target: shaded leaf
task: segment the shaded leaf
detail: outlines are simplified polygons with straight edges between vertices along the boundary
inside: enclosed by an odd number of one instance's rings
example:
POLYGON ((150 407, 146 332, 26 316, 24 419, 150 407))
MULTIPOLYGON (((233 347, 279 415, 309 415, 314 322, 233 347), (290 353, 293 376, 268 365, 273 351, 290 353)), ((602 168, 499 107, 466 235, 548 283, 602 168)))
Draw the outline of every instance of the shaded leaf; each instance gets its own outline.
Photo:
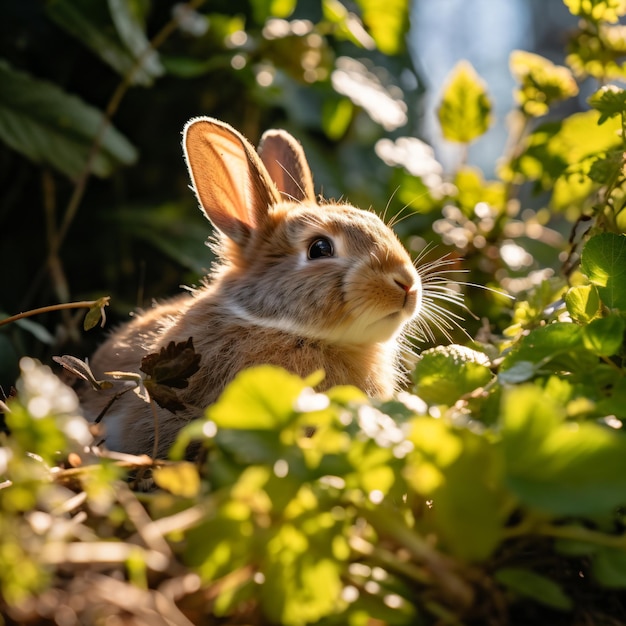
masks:
POLYGON ((626 589, 626 551, 618 549, 602 547, 593 555, 591 571, 595 580, 603 586, 612 589, 626 589))
POLYGON ((75 376, 87 382, 96 390, 107 389, 112 387, 112 383, 109 381, 100 381, 96 379, 87 362, 70 355, 65 355, 61 356, 52 356, 53 360, 75 376))
POLYGON ((163 70, 153 56, 139 67, 135 68, 138 56, 134 53, 138 50, 137 22, 130 17, 127 7, 122 9, 124 15, 112 16, 105 3, 91 0, 47 0, 46 5, 46 13, 56 24, 77 39, 122 76, 129 76, 132 72, 131 83, 149 86, 155 77, 161 74, 163 70), (133 51, 120 38, 117 32, 120 28, 126 39, 131 40, 133 45, 137 50, 133 51))
POLYGON ((494 576, 495 580, 509 589, 522 596, 533 600, 539 603, 552 608, 564 611, 570 611, 573 605, 572 600, 566 595, 558 584, 548 577, 541 575, 529 570, 520 568, 509 567, 497 570, 494 576))
MULTIPOLYGON (((49 165, 71 178, 77 178, 83 171, 93 143, 103 123, 103 114, 78 98, 63 91, 54 84, 36 79, 25 73, 14 70, 6 62, 0 61, 0 139, 12 148, 37 163, 49 165)), ((115 166, 133 164, 137 157, 136 151, 126 138, 109 125, 102 138, 101 147, 92 162, 92 173, 102 177, 110 176, 115 166)))
POLYGON ((105 307, 109 305, 110 297, 106 296, 95 301, 86 314, 83 324, 84 331, 88 331, 100 323, 101 327, 104 327, 106 320, 105 307))

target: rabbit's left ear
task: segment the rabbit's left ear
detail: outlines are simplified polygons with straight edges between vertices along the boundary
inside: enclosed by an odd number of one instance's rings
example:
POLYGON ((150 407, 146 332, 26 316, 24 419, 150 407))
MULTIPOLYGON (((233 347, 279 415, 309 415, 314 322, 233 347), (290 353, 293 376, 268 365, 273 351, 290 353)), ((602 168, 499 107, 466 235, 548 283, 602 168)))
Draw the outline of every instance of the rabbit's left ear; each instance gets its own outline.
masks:
POLYGON ((315 202, 315 196, 312 175, 301 144, 291 135, 283 130, 268 130, 262 136, 258 151, 265 166, 270 176, 285 199, 300 202, 305 200, 315 202))
POLYGON ((184 152, 194 189, 203 210, 214 225, 241 247, 245 247, 253 231, 267 222, 269 208, 282 200, 263 163, 250 143, 239 133, 227 124, 212 118, 202 117, 190 120, 185 127, 183 135, 184 152))

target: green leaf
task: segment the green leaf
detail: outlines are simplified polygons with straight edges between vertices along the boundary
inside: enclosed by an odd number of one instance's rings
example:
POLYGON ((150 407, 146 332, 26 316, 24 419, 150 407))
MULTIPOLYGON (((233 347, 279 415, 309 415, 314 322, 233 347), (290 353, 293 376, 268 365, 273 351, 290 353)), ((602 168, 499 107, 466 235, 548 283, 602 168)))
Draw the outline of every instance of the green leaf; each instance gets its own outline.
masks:
POLYGON ((554 188, 552 204, 556 209, 563 209, 573 204, 577 206, 588 197, 595 185, 586 175, 594 162, 593 157, 604 156, 609 150, 621 147, 621 139, 619 135, 621 124, 618 119, 611 119, 598 128, 598 122, 600 115, 596 110, 573 114, 557 124, 553 122, 543 124, 527 137, 521 152, 509 165, 511 173, 503 172, 504 175, 519 182, 523 180, 537 180, 542 188, 549 190, 554 188))
POLYGON ((597 287, 602 302, 611 309, 615 308, 626 312, 626 236, 613 233, 603 233, 590 238, 583 248, 581 260, 581 269, 588 277, 591 283, 597 287))
POLYGON ((322 127, 327 137, 335 141, 339 140, 346 132, 353 118, 354 112, 354 106, 352 102, 346 98, 335 99, 327 98, 324 103, 322 113, 322 127))
POLYGON ((615 548, 610 548, 602 547, 593 556, 591 569, 593 576, 597 582, 604 587, 611 589, 622 589, 626 588, 626 551, 615 548))
MULTIPOLYGON (((39 80, 11 68, 7 63, 0 60, 0 139, 13 149, 21 153, 36 163, 49 165, 72 178, 77 178, 83 170, 94 141, 103 123, 103 116, 100 111, 88 105, 75 96, 68 94, 52 83, 39 80)), ((100 149, 93 160, 92 170, 97 176, 106 177, 119 165, 130 165, 136 161, 137 154, 134 148, 123 135, 109 125, 103 136, 100 149)))
POLYGON ((160 62, 158 54, 151 46, 145 32, 145 25, 139 15, 139 8, 137 0, 108 0, 109 11, 116 28, 118 35, 135 60, 142 60, 142 68, 150 77, 158 77, 164 73, 164 69, 160 62))
POLYGON ((563 66, 557 66, 547 59, 539 55, 524 51, 516 50, 511 53, 509 61, 511 72, 520 85, 516 93, 516 97, 523 112, 529 116, 540 116, 546 114, 553 103, 575 96, 578 92, 578 87, 570 70, 563 66))
POLYGON ((591 107, 600 112, 600 116, 597 124, 601 125, 608 119, 626 114, 626 90, 614 85, 605 85, 589 97, 587 101, 591 107))
POLYGON ((444 404, 451 407, 461 396, 487 384, 493 376, 489 368, 489 358, 484 354, 459 345, 440 346, 424 351, 414 370, 415 393, 425 401, 432 404, 444 404))
POLYGON ((296 415, 296 401, 307 385, 301 378, 277 367, 266 365, 251 368, 240 372, 227 387, 216 403, 207 409, 207 415, 219 428, 272 430, 285 424, 296 415))
POLYGON ((600 299, 595 285, 582 285, 570 288, 565 296, 566 307, 573 320, 581 324, 586 324, 596 317, 600 315, 600 299))
POLYGON ((593 320, 588 325, 583 328, 583 340, 586 347, 595 354, 599 356, 609 357, 618 353, 623 345, 624 336, 624 332, 626 328, 626 322, 622 317, 615 315, 593 320))
POLYGON ((356 0, 356 4, 360 7, 364 24, 376 43, 377 48, 385 55, 397 55, 405 49, 405 38, 409 25, 409 10, 411 5, 409 0, 356 0))
MULTIPOLYGON (((587 376, 590 369, 594 367, 597 360, 595 356, 585 348, 583 341, 582 328, 572 323, 556 322, 546 326, 537 328, 528 333, 504 359, 500 369, 500 376, 505 375, 512 367, 521 362, 535 364, 535 373, 571 372, 583 377, 587 376)), ((523 366, 525 373, 528 366, 523 366)))
POLYGON ((153 79, 163 73, 163 69, 155 53, 146 56, 140 67, 136 67, 137 61, 145 49, 147 42, 141 28, 127 6, 128 2, 113 2, 112 8, 118 9, 118 3, 123 13, 114 15, 108 12, 106 3, 90 0, 48 0, 46 4, 46 13, 56 24, 77 39, 122 76, 130 76, 131 83, 146 86, 153 84, 153 79), (124 40, 119 40, 120 31, 124 40))
POLYGON ((188 462, 179 462, 172 465, 154 468, 152 473, 155 483, 160 487, 168 491, 173 494, 186 498, 192 498, 198 495, 200 488, 200 479, 196 465, 188 462))
POLYGON ((623 433, 592 422, 577 423, 565 421, 564 402, 532 384, 505 390, 502 403, 502 441, 508 485, 524 505, 556 516, 579 515, 608 515, 616 507, 626 503, 626 437, 623 433))
POLYGON ((573 605, 572 600, 566 595, 558 584, 549 578, 529 570, 520 568, 509 567, 497 570, 494 575, 495 580, 517 594, 554 609, 565 611, 571 610, 573 605))
POLYGON ((626 14, 626 2, 623 0, 564 0, 564 3, 569 9, 572 14, 587 18, 595 22, 605 21, 613 23, 618 21, 620 16, 626 14))
POLYGON ((444 137, 451 141, 462 143, 469 143, 486 132, 491 122, 491 104, 484 83, 477 74, 471 64, 466 61, 461 61, 454 68, 448 80, 438 112, 438 116, 444 137))
POLYGON ((464 560, 483 560, 489 557, 500 541, 503 523, 501 506, 502 462, 499 449, 483 437, 466 430, 452 428, 442 421, 429 418, 420 418, 413 421, 409 437, 415 447, 404 469, 405 478, 419 496, 433 501, 432 513, 433 532, 440 536, 449 551, 464 560))
POLYGON ((250 4, 253 12, 254 18, 257 24, 263 25, 270 17, 287 18, 292 14, 296 6, 296 0, 251 0, 250 4))
POLYGON ((261 567, 266 579, 261 590, 261 599, 266 615, 272 623, 294 626, 316 623, 326 616, 335 613, 342 587, 340 563, 332 554, 332 537, 329 533, 318 530, 316 534, 322 535, 325 541, 319 545, 319 537, 313 536, 290 524, 283 524, 267 544, 265 561, 261 567), (311 546, 312 541, 316 541, 315 549, 311 546))

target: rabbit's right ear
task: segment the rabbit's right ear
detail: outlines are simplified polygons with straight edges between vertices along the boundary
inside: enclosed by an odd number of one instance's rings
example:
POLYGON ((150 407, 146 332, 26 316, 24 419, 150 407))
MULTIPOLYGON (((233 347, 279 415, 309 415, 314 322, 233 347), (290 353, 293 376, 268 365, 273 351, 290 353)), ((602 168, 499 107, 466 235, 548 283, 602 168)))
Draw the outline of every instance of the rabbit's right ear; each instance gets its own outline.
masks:
POLYGON ((183 148, 193 187, 203 210, 214 225, 241 247, 246 244, 252 231, 266 221, 269 207, 280 201, 280 195, 255 150, 244 137, 230 126, 212 118, 203 117, 191 119, 186 125, 183 134, 183 148))
POLYGON ((283 130, 268 130, 263 134, 258 150, 262 160, 266 167, 269 174, 281 193, 289 200, 300 202, 306 200, 316 202, 312 175, 301 144, 291 135, 283 130))

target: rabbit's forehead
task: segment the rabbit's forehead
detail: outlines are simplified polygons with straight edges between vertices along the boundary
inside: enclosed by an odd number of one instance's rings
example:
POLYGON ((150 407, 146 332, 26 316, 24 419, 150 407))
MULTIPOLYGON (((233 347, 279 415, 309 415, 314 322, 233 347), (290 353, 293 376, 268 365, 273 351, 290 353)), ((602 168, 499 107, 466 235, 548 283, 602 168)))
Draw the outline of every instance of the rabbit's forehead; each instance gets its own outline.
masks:
POLYGON ((303 207, 291 215, 291 225, 297 238, 307 239, 322 234, 326 234, 335 237, 341 238, 347 247, 352 248, 380 247, 397 249, 400 245, 394 233, 382 221, 375 213, 356 208, 349 205, 324 205, 309 209, 303 207))

